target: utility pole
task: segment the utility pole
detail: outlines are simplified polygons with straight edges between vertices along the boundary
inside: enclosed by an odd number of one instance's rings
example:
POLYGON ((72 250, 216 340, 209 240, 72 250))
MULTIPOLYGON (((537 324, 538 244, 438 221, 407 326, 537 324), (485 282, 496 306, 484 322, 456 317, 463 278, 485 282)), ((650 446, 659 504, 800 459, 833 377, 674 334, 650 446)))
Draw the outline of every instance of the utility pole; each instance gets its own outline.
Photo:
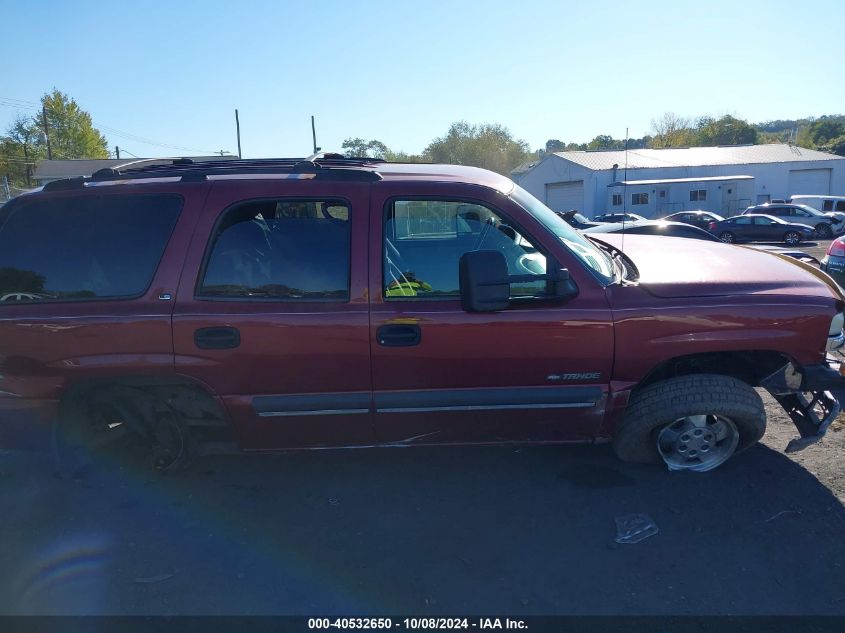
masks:
POLYGON ((241 145, 241 138, 240 133, 239 118, 238 109, 235 109, 236 129, 237 133, 238 155, 239 160, 242 158, 241 145))
POLYGON ((46 111, 46 106, 42 105, 43 124, 46 140, 48 160, 52 160, 52 153, 50 140, 49 133, 47 116, 46 111))
POLYGON ((117 160, 118 159, 120 159, 120 151, 119 146, 116 145, 115 148, 115 152, 117 160))
POLYGON ((312 134, 313 148, 313 153, 316 154, 319 149, 317 146, 316 141, 315 122, 315 118, 313 114, 311 117, 312 134))

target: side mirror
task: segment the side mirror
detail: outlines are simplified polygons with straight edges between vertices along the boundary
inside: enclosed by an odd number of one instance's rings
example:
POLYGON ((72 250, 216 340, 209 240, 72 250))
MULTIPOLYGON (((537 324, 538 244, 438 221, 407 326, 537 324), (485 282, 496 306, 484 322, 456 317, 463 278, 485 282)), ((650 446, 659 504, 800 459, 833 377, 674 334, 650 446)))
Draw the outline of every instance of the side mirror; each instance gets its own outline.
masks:
POLYGON ((489 312, 506 309, 509 304, 510 290, 507 263, 504 255, 498 251, 471 251, 463 254, 460 259, 459 266, 459 273, 460 291, 463 309, 470 312, 489 312))

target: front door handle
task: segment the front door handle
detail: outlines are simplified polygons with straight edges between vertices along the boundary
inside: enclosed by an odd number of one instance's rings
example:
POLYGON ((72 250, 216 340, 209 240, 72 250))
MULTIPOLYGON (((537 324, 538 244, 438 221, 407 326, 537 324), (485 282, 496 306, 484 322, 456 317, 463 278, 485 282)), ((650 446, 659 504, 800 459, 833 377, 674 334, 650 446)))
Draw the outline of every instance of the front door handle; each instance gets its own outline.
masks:
POLYGON ((378 328, 377 333, 377 340, 380 345, 385 346, 399 347, 414 346, 419 344, 421 340, 421 331, 418 325, 398 324, 400 325, 385 325, 378 328))
POLYGON ((233 327, 209 327, 196 330, 194 336, 195 345, 201 349, 228 349, 237 348, 240 344, 240 334, 239 330, 233 327))

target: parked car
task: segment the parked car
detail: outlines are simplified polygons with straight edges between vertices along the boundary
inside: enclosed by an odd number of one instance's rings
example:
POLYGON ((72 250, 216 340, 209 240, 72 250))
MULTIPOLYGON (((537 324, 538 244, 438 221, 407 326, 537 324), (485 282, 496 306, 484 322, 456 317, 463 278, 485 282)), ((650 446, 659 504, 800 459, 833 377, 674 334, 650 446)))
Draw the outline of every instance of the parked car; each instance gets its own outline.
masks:
POLYGON ((572 209, 571 211, 561 212, 556 213, 567 222, 571 226, 578 229, 585 229, 603 225, 599 222, 591 221, 582 214, 572 209))
POLYGON ((831 242, 826 253, 821 262, 820 268, 834 279, 841 287, 845 288, 845 235, 831 242))
POLYGON ((605 214, 601 214, 594 217, 595 222, 609 223, 622 222, 624 221, 625 223, 646 220, 643 216, 631 213, 607 213, 605 214))
POLYGON ((794 195, 789 198, 789 203, 811 207, 822 213, 832 213, 841 218, 845 218, 845 196, 815 195, 794 195))
POLYGON ((808 225, 786 222, 780 218, 761 214, 744 214, 720 221, 711 223, 708 230, 724 242, 731 243, 737 242, 760 241, 774 242, 781 241, 791 245, 799 244, 802 240, 812 239, 815 235, 815 229, 808 225))
POLYGON ((825 214, 805 205, 789 204, 773 204, 769 203, 748 207, 741 215, 754 215, 761 214, 776 217, 786 222, 808 225, 814 228, 818 237, 824 239, 841 234, 845 229, 845 221, 833 214, 825 214))
POLYGON ((800 449, 822 437, 840 408, 831 392, 845 387, 845 379, 824 362, 825 352, 845 344, 845 296, 826 274, 753 250, 713 242, 610 233, 590 240, 510 179, 486 170, 454 165, 398 164, 320 154, 306 159, 145 162, 99 171, 91 178, 53 181, 40 192, 18 197, 0 211, 0 294, 44 292, 44 300, 0 302, 0 447, 51 447, 59 473, 76 473, 102 450, 132 437, 162 469, 204 450, 264 451, 309 448, 501 443, 611 442, 621 460, 661 463, 670 470, 709 471, 757 441, 765 431, 765 410, 755 387, 766 388, 794 420, 799 436, 788 448, 800 449))
POLYGON ((710 223, 720 221, 726 218, 715 213, 699 210, 688 211, 673 213, 661 219, 666 221, 683 222, 695 226, 703 230, 708 230, 710 223))
POLYGON ((677 222, 644 220, 632 223, 608 223, 585 229, 584 233, 591 234, 623 232, 627 234, 641 234, 688 238, 712 241, 718 241, 717 237, 707 231, 685 223, 677 222))

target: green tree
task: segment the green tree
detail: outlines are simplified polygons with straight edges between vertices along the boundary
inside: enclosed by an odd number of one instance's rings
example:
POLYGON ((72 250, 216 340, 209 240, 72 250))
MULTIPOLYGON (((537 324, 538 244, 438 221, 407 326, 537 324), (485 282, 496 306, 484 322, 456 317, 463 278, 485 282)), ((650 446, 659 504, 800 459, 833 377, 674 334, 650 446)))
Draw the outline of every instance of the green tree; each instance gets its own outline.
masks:
POLYGON ((829 141, 824 145, 820 146, 819 149, 836 154, 840 156, 845 156, 845 134, 840 136, 829 141))
POLYGON ((522 140, 514 139, 507 128, 498 124, 487 124, 473 125, 462 121, 451 124, 446 136, 434 139, 424 151, 424 155, 435 163, 445 163, 474 166, 488 169, 506 175, 513 169, 532 157, 527 143, 522 140))
POLYGON ((587 144, 587 149, 592 150, 604 150, 623 149, 625 145, 625 140, 617 140, 609 135, 599 135, 587 144))
POLYGON ((550 139, 546 141, 545 148, 546 153, 551 153, 565 151, 566 149, 566 144, 558 139, 550 139))
POLYGON ((18 116, 7 130, 6 135, 0 138, 0 173, 7 176, 12 186, 28 188, 32 186, 32 173, 36 161, 44 156, 43 133, 33 120, 24 116, 18 116))
POLYGON ((726 115, 718 119, 714 119, 710 117, 702 117, 697 121, 693 144, 699 146, 736 145, 741 144, 754 144, 758 142, 758 133, 757 129, 744 120, 738 119, 730 115, 726 115))
MULTIPOLYGON (((52 92, 43 96, 41 100, 43 108, 46 112, 53 159, 87 159, 108 158, 108 147, 105 137, 93 126, 90 114, 82 110, 75 101, 67 95, 54 88, 52 92)), ((37 115, 34 120, 39 123, 37 115)))
POLYGON ((689 147, 692 143, 694 138, 694 132, 688 119, 671 112, 667 112, 661 118, 652 120, 652 128, 654 133, 651 140, 651 148, 689 147))
POLYGON ((341 146, 344 151, 345 156, 350 158, 354 157, 383 159, 389 150, 385 144, 377 140, 373 140, 367 141, 360 138, 347 138, 341 146))
POLYGON ((829 118, 823 117, 809 125, 807 132, 807 139, 811 142, 813 147, 819 147, 838 137, 845 135, 845 122, 829 118))

